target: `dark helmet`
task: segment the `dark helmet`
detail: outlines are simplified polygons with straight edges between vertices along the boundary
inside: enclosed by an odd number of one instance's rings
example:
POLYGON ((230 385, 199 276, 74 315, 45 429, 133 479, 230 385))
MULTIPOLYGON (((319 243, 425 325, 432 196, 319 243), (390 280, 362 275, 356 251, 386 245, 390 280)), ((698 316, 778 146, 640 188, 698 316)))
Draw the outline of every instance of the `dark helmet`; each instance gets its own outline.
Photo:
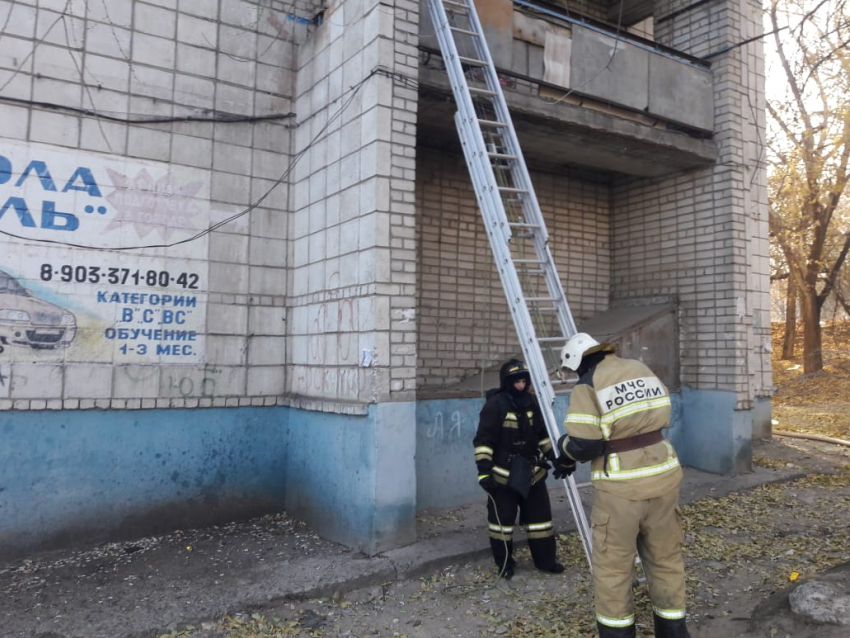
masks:
POLYGON ((530 386, 530 376, 529 369, 523 361, 516 359, 512 359, 501 366, 500 373, 500 377, 501 389, 508 390, 512 389, 512 384, 521 379, 525 379, 530 386))

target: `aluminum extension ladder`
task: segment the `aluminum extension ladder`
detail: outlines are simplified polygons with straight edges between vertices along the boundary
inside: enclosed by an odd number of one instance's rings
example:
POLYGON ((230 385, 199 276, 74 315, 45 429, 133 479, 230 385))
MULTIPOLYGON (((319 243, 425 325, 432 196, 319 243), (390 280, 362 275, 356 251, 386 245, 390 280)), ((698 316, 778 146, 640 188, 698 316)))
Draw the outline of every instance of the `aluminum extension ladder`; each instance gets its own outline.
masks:
MULTIPOLYGON (((477 13, 471 0, 428 0, 429 9, 457 107, 455 122, 501 280, 523 352, 540 405, 548 433, 554 445, 560 434, 553 412, 555 394, 548 370, 560 369, 560 347, 577 331, 548 244, 548 234, 502 91, 477 13)), ((564 482, 576 525, 589 563, 592 553, 590 530, 574 479, 571 475, 564 482)))

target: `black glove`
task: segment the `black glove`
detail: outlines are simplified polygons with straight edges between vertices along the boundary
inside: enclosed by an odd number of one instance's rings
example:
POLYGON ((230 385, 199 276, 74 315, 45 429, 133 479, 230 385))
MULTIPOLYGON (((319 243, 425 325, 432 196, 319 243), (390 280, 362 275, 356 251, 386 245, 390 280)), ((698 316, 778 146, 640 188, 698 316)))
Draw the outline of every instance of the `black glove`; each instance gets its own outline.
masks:
POLYGON ((480 477, 478 482, 481 487, 488 493, 492 493, 496 490, 497 484, 491 474, 487 474, 480 477))
POLYGON ((576 470, 576 462, 565 455, 560 455, 554 462, 554 467, 553 476, 557 479, 564 479, 571 475, 576 470))

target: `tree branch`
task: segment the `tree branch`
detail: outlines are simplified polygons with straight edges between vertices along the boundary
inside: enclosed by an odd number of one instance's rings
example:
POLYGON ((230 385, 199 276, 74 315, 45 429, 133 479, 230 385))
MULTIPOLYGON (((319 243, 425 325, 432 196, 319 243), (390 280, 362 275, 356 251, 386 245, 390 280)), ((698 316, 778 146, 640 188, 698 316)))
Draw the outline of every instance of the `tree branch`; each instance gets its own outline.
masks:
POLYGON ((837 275, 841 268, 845 260, 847 254, 850 249, 850 232, 845 235, 845 240, 843 246, 839 255, 826 278, 824 287, 818 296, 821 304, 827 298, 834 287, 837 275))

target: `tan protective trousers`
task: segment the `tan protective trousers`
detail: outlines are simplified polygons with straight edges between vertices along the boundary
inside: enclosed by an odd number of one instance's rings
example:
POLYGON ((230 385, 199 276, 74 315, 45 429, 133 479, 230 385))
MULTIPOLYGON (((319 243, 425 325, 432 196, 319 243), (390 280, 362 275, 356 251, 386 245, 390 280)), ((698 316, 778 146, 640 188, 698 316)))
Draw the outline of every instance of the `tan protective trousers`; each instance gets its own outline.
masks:
POLYGON ((597 619, 601 624, 611 627, 627 627, 634 624, 633 582, 636 550, 640 555, 646 577, 654 613, 663 618, 674 619, 685 618, 686 601, 684 567, 681 552, 683 534, 678 506, 679 490, 678 486, 660 497, 643 500, 630 500, 598 490, 594 490, 594 501, 591 515, 593 551, 592 555, 595 604, 597 619))

